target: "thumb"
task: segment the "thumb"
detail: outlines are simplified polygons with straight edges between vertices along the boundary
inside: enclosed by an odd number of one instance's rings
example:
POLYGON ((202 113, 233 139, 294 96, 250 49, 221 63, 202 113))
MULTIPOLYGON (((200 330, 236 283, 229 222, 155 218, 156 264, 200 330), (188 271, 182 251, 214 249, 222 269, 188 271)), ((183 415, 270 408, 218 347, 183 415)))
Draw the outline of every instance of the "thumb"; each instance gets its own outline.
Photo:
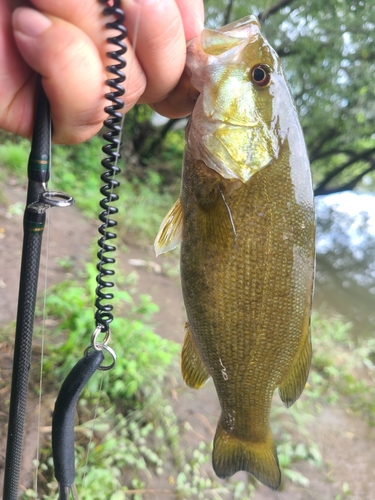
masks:
POLYGON ((98 50, 90 38, 82 31, 74 25, 53 16, 46 16, 31 8, 22 7, 15 10, 13 14, 13 26, 15 41, 23 58, 30 67, 42 75, 43 86, 50 102, 52 118, 54 129, 54 142, 67 143, 72 143, 84 141, 96 133, 100 128, 105 115, 103 109, 106 102, 104 98, 106 74, 98 50))

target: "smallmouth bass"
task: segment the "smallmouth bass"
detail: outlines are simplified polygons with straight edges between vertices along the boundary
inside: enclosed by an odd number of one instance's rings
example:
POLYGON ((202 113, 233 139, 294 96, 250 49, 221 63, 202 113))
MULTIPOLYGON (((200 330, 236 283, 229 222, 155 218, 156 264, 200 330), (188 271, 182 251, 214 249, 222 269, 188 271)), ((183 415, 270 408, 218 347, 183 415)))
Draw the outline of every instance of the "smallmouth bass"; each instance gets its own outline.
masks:
POLYGON ((193 85, 200 93, 187 128, 182 180, 181 196, 164 219, 155 242, 156 254, 169 250, 181 241, 181 279, 187 319, 181 362, 183 377, 188 386, 199 389, 209 377, 213 379, 220 403, 221 412, 214 440, 213 467, 219 477, 226 478, 243 469, 274 490, 279 487, 281 479, 277 455, 269 423, 272 397, 276 387, 285 406, 291 406, 304 389, 311 361, 310 317, 315 263, 315 224, 312 182, 306 149, 296 110, 278 56, 262 35, 256 17, 250 16, 216 30, 206 29, 187 44, 187 65, 193 85))

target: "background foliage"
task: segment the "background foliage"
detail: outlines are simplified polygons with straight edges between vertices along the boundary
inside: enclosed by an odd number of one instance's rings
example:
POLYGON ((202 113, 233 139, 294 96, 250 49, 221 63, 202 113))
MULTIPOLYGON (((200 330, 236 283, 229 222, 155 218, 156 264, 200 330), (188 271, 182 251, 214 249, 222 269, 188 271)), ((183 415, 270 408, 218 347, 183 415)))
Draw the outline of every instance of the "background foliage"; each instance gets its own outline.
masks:
MULTIPOLYGON (((375 159, 375 139, 374 128, 375 106, 375 85, 373 77, 375 70, 375 4, 371 2, 346 0, 206 0, 206 26, 215 28, 250 14, 258 16, 264 33, 281 57, 300 115, 312 167, 316 194, 321 195, 355 188, 372 189, 374 181, 375 159)), ((136 132, 133 142, 133 150, 143 156, 142 163, 153 155, 160 156, 160 145, 164 143, 174 122, 170 122, 156 130, 150 121, 151 114, 137 110, 129 118, 128 124, 136 132)))

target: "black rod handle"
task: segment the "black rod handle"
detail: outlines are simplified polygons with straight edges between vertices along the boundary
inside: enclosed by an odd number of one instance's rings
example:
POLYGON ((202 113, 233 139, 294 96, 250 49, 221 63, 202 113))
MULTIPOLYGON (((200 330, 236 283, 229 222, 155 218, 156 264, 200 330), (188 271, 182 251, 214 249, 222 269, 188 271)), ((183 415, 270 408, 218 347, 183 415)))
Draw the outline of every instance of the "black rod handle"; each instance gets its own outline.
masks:
POLYGON ((3 498, 7 500, 17 500, 19 496, 19 486, 23 447, 24 431, 25 424, 29 374, 31 358, 32 340, 39 267, 43 228, 39 223, 30 225, 29 222, 25 222, 24 240, 23 245, 21 270, 14 352, 8 428, 4 481, 4 489, 3 498))

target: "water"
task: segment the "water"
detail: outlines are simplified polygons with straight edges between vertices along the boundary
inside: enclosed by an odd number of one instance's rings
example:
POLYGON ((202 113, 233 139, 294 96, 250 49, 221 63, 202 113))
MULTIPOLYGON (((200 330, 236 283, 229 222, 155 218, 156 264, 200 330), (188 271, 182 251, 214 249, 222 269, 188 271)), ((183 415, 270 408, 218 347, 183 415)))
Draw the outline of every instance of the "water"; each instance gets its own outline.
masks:
POLYGON ((316 308, 338 312, 353 323, 353 332, 358 335, 372 335, 375 327, 375 196, 350 192, 340 194, 317 198, 317 269, 316 288, 314 302, 316 308))

